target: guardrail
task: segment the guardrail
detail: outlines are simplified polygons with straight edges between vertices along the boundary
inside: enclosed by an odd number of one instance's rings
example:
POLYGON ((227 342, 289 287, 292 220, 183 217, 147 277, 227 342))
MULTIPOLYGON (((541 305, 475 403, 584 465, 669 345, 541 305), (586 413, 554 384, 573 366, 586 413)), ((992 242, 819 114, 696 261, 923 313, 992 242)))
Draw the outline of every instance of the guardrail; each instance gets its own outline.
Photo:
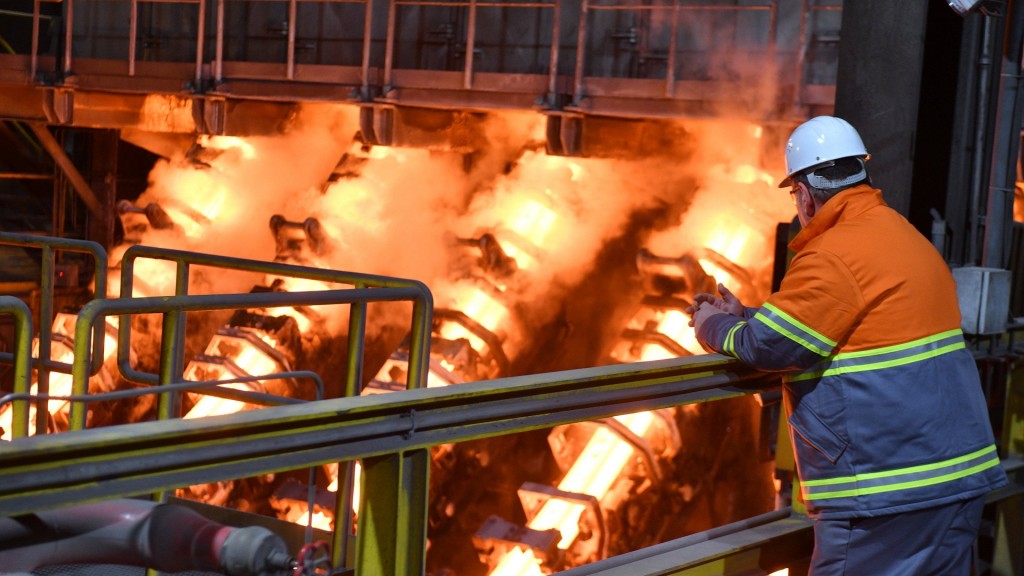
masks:
MULTIPOLYGON (((8 515, 171 489, 179 487, 362 458, 364 491, 357 536, 355 567, 359 574, 400 575, 423 573, 425 559, 427 475, 430 447, 634 412, 722 399, 755 392, 775 382, 769 377, 723 356, 704 356, 643 363, 601 367, 377 395, 332 399, 301 405, 282 406, 190 421, 170 420, 132 424, 24 439, 0 450, 0 513, 8 515)), ((99 315, 149 307, 132 302, 97 301, 84 315, 77 328, 84 334, 99 315)), ((213 302, 205 296, 173 297, 197 309, 213 302)), ((328 296, 308 293, 299 297, 322 302, 328 296)), ((84 367, 79 368, 76 378, 84 377, 84 367)))
MULTIPOLYGON (((7 354, 13 359, 14 367, 14 377, 13 388, 15 393, 27 394, 30 385, 31 343, 33 333, 31 312, 26 304, 20 299, 10 296, 0 296, 0 314, 14 315, 14 354, 7 354)), ((12 438, 27 436, 28 432, 28 400, 26 399, 14 403, 12 407, 12 438)))
MULTIPOLYGON (((52 361, 51 354, 54 290, 55 286, 55 252, 62 251, 87 254, 93 258, 95 267, 94 294, 106 295, 108 261, 106 251, 96 242, 82 240, 0 232, 0 244, 16 246, 41 250, 39 318, 39 344, 38 357, 30 359, 37 372, 38 390, 40 394, 48 394, 50 372, 70 373, 72 365, 64 362, 52 361)), ((89 372, 95 375, 101 368, 104 349, 104 340, 97 331, 95 337, 89 339, 93 342, 91 358, 98 359, 90 365, 89 372)), ((36 418, 36 430, 46 431, 47 413, 44 400, 37 405, 36 418)), ((0 353, 0 362, 9 362, 13 359, 9 353, 0 353)), ((27 386, 22 392, 28 392, 27 386)))

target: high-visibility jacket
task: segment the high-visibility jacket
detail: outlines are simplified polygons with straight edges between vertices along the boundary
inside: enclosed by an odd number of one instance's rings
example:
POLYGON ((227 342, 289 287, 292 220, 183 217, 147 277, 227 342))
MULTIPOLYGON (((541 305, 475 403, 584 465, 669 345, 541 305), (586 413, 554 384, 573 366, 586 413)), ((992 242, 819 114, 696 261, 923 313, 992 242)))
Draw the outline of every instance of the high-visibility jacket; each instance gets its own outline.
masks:
POLYGON ((886 205, 879 190, 863 184, 841 192, 826 202, 789 245, 797 253, 779 289, 758 309, 750 309, 744 318, 723 313, 707 317, 696 334, 704 347, 733 356, 764 371, 785 371, 783 393, 801 486, 801 495, 812 517, 836 519, 882 515, 929 507, 979 495, 1007 483, 996 449, 976 365, 964 342, 955 284, 945 262, 929 242, 898 213, 886 205))

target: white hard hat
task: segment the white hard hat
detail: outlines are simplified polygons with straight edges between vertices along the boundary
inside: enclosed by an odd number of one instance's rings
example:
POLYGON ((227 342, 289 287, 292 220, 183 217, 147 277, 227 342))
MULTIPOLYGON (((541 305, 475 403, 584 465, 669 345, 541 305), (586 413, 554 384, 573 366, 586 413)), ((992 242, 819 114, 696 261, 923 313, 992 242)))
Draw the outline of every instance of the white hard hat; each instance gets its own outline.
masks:
MULTIPOLYGON (((787 177, 779 184, 780 188, 791 186, 793 176, 810 168, 828 165, 833 161, 843 158, 856 157, 862 161, 868 159, 869 155, 858 132, 847 122, 840 118, 829 116, 820 116, 811 119, 797 127, 791 135, 786 145, 785 154, 787 177)), ((858 175, 855 179, 859 181, 863 177, 858 175)))

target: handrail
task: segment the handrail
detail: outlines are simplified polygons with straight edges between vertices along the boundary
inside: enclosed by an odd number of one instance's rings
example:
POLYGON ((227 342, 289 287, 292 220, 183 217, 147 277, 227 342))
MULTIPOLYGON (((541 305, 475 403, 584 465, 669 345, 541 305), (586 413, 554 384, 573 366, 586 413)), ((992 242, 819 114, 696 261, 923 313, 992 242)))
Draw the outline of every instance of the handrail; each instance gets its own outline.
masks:
POLYGON ((254 404, 270 406, 305 403, 307 400, 222 387, 223 384, 255 382, 264 380, 285 379, 307 379, 312 381, 316 389, 316 400, 323 400, 324 385, 320 376, 312 371, 291 371, 258 376, 239 377, 230 379, 206 381, 184 381, 163 385, 159 387, 137 388, 91 394, 73 395, 29 394, 20 391, 0 396, 0 407, 19 400, 30 399, 55 400, 86 403, 126 399, 170 391, 189 391, 205 395, 254 404))
MULTIPOLYGON (((48 393, 50 371, 70 373, 72 364, 52 361, 51 354, 54 284, 55 250, 88 254, 92 256, 95 264, 94 279, 94 293, 99 297, 105 297, 107 286, 107 253, 101 245, 92 241, 4 232, 0 232, 0 244, 42 249, 40 291, 39 328, 39 349, 38 358, 32 358, 32 364, 37 370, 38 391, 42 394, 48 393)), ((101 370, 104 353, 104 340, 101 336, 102 327, 97 327, 93 339, 92 357, 85 351, 91 363, 88 373, 95 374, 101 370)), ((47 414, 44 403, 37 406, 36 429, 45 432, 47 414)), ((13 359, 9 353, 0 353, 0 362, 9 362, 13 359)))
MULTIPOLYGON (((712 355, 633 364, 608 366, 377 395, 332 399, 295 406, 282 406, 190 421, 172 420, 138 423, 21 440, 0 450, 0 513, 7 515, 286 470, 358 458, 370 459, 412 452, 440 444, 478 439, 621 414, 726 398, 752 393, 774 384, 773 378, 723 356, 712 355)), ((85 333, 101 312, 116 315, 137 302, 97 300, 77 328, 85 333)), ((393 545, 371 546, 368 542, 401 536, 376 534, 368 517, 359 521, 360 549, 392 551, 393 545)), ((366 490, 362 511, 394 510, 394 505, 380 501, 396 495, 386 490, 366 490)), ((379 559, 368 553, 357 557, 357 573, 374 574, 379 559)), ((409 487, 411 500, 425 499, 429 484, 421 477, 409 487)), ((326 300, 326 293, 296 293, 313 304, 326 300)), ((212 303, 211 296, 171 297, 175 299, 212 303)), ((416 532, 424 527, 403 524, 402 531, 416 532)), ((402 516, 411 524, 426 520, 413 515, 402 516)), ((415 562, 407 567, 416 573, 415 562)))
MULTIPOLYGON (((408 388, 426 387, 426 367, 429 361, 429 344, 432 316, 433 300, 429 288, 420 281, 280 263, 165 249, 138 245, 128 249, 122 258, 121 293, 122 297, 131 297, 133 290, 135 260, 142 258, 164 260, 177 263, 175 295, 187 295, 190 266, 199 266, 253 272, 351 285, 357 288, 408 288, 414 290, 413 327, 411 338, 408 388)), ((362 363, 351 362, 354 357, 362 358, 366 324, 365 303, 353 302, 349 318, 349 363, 344 395, 350 396, 358 394, 362 379, 362 363)), ((157 383, 157 375, 134 370, 129 361, 130 339, 130 323, 122 319, 118 340, 118 366, 123 376, 130 380, 143 383, 157 383)))
MULTIPOLYGON (((8 314, 13 315, 15 320, 14 363, 14 376, 13 389, 15 393, 28 393, 30 384, 32 325, 31 311, 23 301, 13 296, 0 295, 0 314, 8 314)), ((22 400, 14 403, 12 407, 12 438, 28 436, 28 423, 29 413, 28 400, 22 400)))
MULTIPOLYGON (((122 316, 119 333, 123 337, 130 322, 126 316, 133 314, 164 313, 164 335, 161 350, 159 384, 166 385, 182 381, 181 370, 167 367, 181 366, 183 362, 184 346, 174 345, 184 337, 184 322, 172 322, 171 315, 181 317, 187 311, 259 308, 266 307, 341 304, 409 300, 416 300, 424 295, 414 287, 366 288, 304 292, 259 292, 253 293, 109 299, 94 300, 86 304, 79 313, 75 333, 72 395, 88 395, 88 366, 85 360, 90 334, 99 319, 109 315, 122 316)), ((69 421, 69 429, 75 431, 85 429, 85 410, 76 403, 72 405, 69 421)), ((158 411, 161 418, 172 417, 173 405, 168 394, 162 394, 158 411)), ((362 363, 361 356, 349 360, 362 363)), ((417 330, 414 319, 413 331, 417 330)))

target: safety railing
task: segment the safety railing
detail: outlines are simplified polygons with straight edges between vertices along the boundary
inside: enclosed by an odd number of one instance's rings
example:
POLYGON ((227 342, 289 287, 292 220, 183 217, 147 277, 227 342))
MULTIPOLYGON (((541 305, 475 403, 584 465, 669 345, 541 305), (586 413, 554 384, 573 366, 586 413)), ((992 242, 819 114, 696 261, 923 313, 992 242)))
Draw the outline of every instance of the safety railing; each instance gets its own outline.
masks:
MULTIPOLYGON (((357 574, 422 574, 425 558, 429 447, 635 412, 714 400, 752 393, 774 383, 771 378, 718 355, 637 364, 610 366, 378 395, 333 399, 296 406, 283 406, 191 421, 169 420, 125 425, 36 438, 30 443, 13 443, 0 452, 0 513, 11 515, 35 510, 171 489, 184 486, 363 458, 364 472, 355 564, 357 574)), ((85 335, 100 315, 151 310, 170 305, 187 310, 224 305, 216 297, 186 296, 165 298, 97 301, 84 308, 77 332, 85 335)), ((296 299, 312 305, 340 297, 339 293, 396 291, 407 294, 409 289, 374 289, 297 293, 296 299)), ((238 305, 256 306, 270 298, 263 294, 239 295, 238 305)), ((86 375, 81 363, 75 378, 86 375)))
MULTIPOLYGON (((6 355, 1 361, 12 359, 14 367, 13 380, 13 388, 16 393, 28 394, 31 370, 31 344, 33 331, 31 312, 26 304, 21 300, 12 296, 0 295, 0 315, 12 315, 14 319, 14 352, 6 355)), ((26 436, 28 432, 28 416, 29 410, 27 398, 13 404, 12 437, 16 438, 26 436)))
MULTIPOLYGON (((254 272, 284 277, 348 285, 358 288, 401 288, 411 290, 413 305, 412 329, 410 344, 410 363, 408 387, 412 388, 426 386, 426 373, 424 367, 429 363, 429 343, 433 305, 432 294, 423 283, 412 280, 310 267, 283 263, 252 260, 136 245, 130 248, 124 254, 121 265, 121 296, 128 297, 134 293, 135 264, 138 259, 148 259, 168 261, 175 264, 175 296, 188 295, 190 271, 194 266, 224 270, 254 272)), ((365 302, 353 301, 350 308, 348 339, 348 370, 345 383, 345 396, 357 395, 361 386, 367 310, 365 302)), ((160 375, 141 372, 132 367, 129 360, 131 333, 130 323, 122 322, 118 338, 118 363, 121 373, 127 378, 136 382, 154 384, 160 381, 160 375)), ((172 312, 168 318, 171 324, 183 324, 185 316, 172 312)), ((178 342, 175 346, 181 347, 184 343, 178 342)))
MULTIPOLYGON (((387 394, 330 399, 187 421, 172 419, 83 430, 19 440, 0 449, 0 515, 15 515, 70 505, 164 491, 180 487, 362 459, 364 485, 354 564, 344 558, 344 523, 333 533, 335 566, 353 566, 357 574, 396 575, 424 573, 430 447, 463 442, 624 414, 724 399, 760 391, 775 384, 774 376, 756 372, 730 357, 709 355, 643 363, 607 366, 387 394)), ((219 295, 191 295, 94 301, 83 308, 76 326, 75 382, 88 379, 89 335, 104 316, 291 305, 307 305, 414 298, 419 291, 407 286, 310 292, 219 295)), ((684 563, 670 548, 704 542, 723 533, 735 549, 723 550, 717 542, 712 551, 684 557, 694 566, 734 556, 748 562, 753 549, 787 543, 786 552, 806 553, 810 523, 780 511, 637 554, 641 563, 659 555, 684 563)), ((573 574, 647 574, 629 565, 617 569, 576 569, 573 574)), ((160 365, 173 364, 182 350, 164 343, 160 365)), ((161 373, 174 386, 180 375, 161 373)))
MULTIPOLYGON (((0 244, 16 246, 41 250, 39 314, 39 339, 38 358, 32 358, 32 365, 36 368, 38 393, 44 395, 49 392, 50 372, 71 373, 72 365, 66 362, 55 361, 51 359, 53 308, 55 289, 55 258, 58 251, 86 254, 92 257, 94 268, 94 293, 105 296, 107 284, 107 253, 97 242, 82 240, 0 232, 0 244)), ((101 336, 102 326, 86 340, 92 344, 91 357, 87 352, 85 358, 89 360, 88 373, 95 374, 100 370, 104 351, 104 340, 101 336)), ((45 430, 47 414, 44 401, 40 400, 36 413, 36 430, 45 430)), ((0 353, 0 362, 10 362, 12 358, 10 353, 0 353)), ((21 425, 15 425, 16 434, 21 425)), ((20 414, 20 409, 16 409, 15 414, 20 414)), ((14 407, 23 406, 21 402, 14 407)), ((28 392, 27 386, 22 392, 28 392)))

